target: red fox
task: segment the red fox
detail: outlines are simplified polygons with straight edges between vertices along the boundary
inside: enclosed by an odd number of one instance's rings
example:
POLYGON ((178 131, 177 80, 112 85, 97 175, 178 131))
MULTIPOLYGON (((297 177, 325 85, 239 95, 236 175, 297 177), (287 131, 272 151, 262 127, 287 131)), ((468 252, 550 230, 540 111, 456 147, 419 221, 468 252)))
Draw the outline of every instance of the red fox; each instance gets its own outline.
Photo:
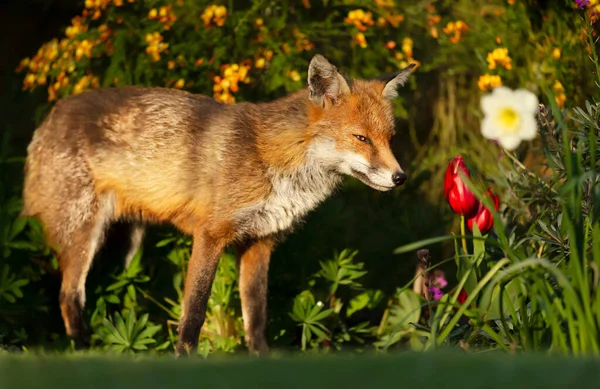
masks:
POLYGON ((404 183, 407 178, 391 150, 390 142, 395 130, 391 101, 412 72, 413 64, 397 72, 369 80, 352 80, 343 76, 324 56, 317 54, 309 61, 308 87, 271 102, 224 105, 211 98, 174 89, 143 87, 100 88, 69 97, 58 102, 35 132, 26 153, 23 216, 37 217, 43 225, 47 241, 55 248, 62 274, 60 306, 67 335, 76 340, 86 338, 81 312, 85 304, 85 281, 94 257, 111 222, 126 221, 131 227, 131 242, 126 266, 141 245, 145 223, 168 222, 194 238, 186 277, 176 356, 196 349, 205 311, 221 252, 228 245, 238 247, 240 272, 239 284, 246 343, 250 353, 263 354, 269 350, 265 335, 267 316, 267 277, 271 252, 282 233, 291 230, 303 217, 331 194, 346 174, 379 191, 388 191, 404 183))

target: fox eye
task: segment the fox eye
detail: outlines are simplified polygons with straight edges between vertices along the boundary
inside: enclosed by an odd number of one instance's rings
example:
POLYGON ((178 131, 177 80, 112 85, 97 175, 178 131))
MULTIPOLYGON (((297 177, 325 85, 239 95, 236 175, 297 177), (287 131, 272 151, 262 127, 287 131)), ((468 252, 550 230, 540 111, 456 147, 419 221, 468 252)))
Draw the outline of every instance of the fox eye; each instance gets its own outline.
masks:
POLYGON ((353 134, 354 137, 360 141, 368 144, 372 144, 371 143, 370 139, 366 137, 361 135, 353 134))

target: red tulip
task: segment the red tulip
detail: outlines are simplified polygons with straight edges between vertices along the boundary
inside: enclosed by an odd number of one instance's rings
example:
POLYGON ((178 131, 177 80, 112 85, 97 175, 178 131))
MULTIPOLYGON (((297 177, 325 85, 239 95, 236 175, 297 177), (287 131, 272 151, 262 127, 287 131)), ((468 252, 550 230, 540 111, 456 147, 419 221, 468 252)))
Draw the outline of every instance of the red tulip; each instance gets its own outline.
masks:
MULTIPOLYGON (((473 223, 477 223, 477 225, 482 235, 484 235, 492 229, 494 220, 493 216, 490 210, 481 203, 479 203, 479 207, 475 216, 467 220, 467 223, 469 230, 473 231, 473 223)), ((493 193, 491 189, 487 189, 489 190, 483 195, 486 197, 490 197, 494 204, 495 209, 497 212, 499 205, 499 197, 493 193)))
POLYGON ((463 158, 459 155, 451 160, 446 171, 444 185, 444 195, 452 210, 459 215, 463 215, 468 218, 472 217, 477 211, 478 207, 478 203, 477 199, 471 191, 469 190, 459 174, 460 170, 466 177, 470 177, 470 174, 464 162, 463 158))
POLYGON ((466 291, 463 289, 462 288, 457 297, 457 301, 462 305, 466 300, 468 296, 467 295, 466 291))

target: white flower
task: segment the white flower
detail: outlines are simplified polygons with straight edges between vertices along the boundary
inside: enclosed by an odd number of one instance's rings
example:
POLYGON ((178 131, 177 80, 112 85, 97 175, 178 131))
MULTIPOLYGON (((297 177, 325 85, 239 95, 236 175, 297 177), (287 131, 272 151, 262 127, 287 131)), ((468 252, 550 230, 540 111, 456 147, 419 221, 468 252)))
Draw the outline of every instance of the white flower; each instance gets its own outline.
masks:
POLYGON ((522 140, 530 140, 534 139, 537 133, 536 114, 538 107, 538 99, 533 93, 527 90, 523 89, 512 90, 503 86, 493 88, 493 92, 482 97, 481 102, 481 106, 484 116, 481 127, 482 134, 485 138, 490 139, 497 140, 502 147, 509 151, 516 149, 522 140))

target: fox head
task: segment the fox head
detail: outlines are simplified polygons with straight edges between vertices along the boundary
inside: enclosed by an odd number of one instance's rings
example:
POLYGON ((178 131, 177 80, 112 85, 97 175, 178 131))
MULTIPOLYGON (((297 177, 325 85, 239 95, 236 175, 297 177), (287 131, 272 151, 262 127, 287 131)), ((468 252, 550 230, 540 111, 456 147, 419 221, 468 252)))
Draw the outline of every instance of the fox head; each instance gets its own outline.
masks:
POLYGON ((387 191, 404 183, 407 178, 391 150, 391 140, 395 133, 393 109, 391 102, 397 95, 396 89, 407 81, 414 63, 396 73, 373 80, 350 80, 342 76, 334 65, 321 55, 317 54, 311 60, 308 71, 309 120, 314 131, 311 149, 312 156, 340 174, 353 176, 376 190, 387 191))

